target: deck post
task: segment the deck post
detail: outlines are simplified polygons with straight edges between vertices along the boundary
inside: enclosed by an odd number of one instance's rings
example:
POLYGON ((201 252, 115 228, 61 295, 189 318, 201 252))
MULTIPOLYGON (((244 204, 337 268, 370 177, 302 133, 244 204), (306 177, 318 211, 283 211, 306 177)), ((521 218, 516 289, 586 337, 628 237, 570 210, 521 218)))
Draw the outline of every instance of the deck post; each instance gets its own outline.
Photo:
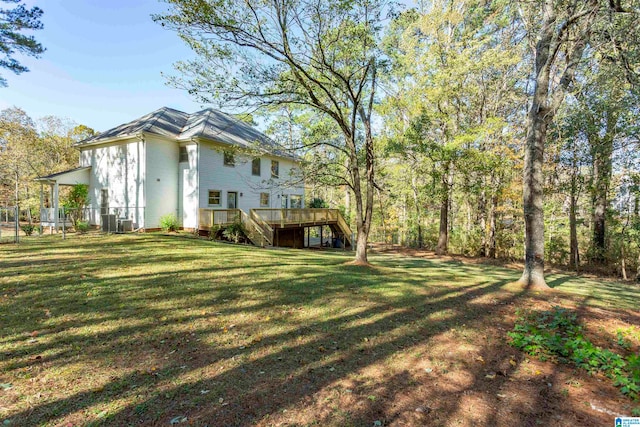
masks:
POLYGON ((324 247, 323 236, 323 226, 320 226, 320 246, 321 248, 324 247))

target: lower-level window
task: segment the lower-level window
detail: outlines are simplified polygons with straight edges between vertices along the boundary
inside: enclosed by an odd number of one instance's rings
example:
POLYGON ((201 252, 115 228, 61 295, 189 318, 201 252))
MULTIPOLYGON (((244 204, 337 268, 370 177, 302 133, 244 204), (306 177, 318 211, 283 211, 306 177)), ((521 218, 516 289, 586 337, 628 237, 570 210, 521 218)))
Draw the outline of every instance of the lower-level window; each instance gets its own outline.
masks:
POLYGON ((291 195, 290 198, 290 207, 294 209, 297 208, 302 208, 302 196, 298 195, 291 195))
POLYGON ((263 207, 268 207, 269 205, 269 193, 260 193, 260 206, 263 207))
POLYGON ((208 205, 213 206, 220 206, 221 204, 221 191, 219 190, 209 190, 208 193, 208 205))

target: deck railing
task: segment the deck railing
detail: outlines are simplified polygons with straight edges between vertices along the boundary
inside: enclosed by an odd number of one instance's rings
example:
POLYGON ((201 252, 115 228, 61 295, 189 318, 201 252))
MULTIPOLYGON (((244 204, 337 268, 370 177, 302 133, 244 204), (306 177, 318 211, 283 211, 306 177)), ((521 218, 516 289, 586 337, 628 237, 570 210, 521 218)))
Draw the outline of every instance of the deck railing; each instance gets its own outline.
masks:
POLYGON ((236 221, 242 221, 246 229, 249 238, 257 245, 272 245, 274 237, 274 227, 297 226, 315 226, 336 224, 350 244, 353 236, 350 228, 337 209, 314 208, 298 209, 271 209, 265 208, 251 209, 249 214, 244 213, 241 209, 216 209, 200 208, 199 213, 199 230, 210 230, 215 226, 224 226, 229 225, 236 221))
MULTIPOLYGON (((56 208, 42 208, 40 211, 40 223, 52 223, 56 221, 56 208)), ((64 216, 64 209, 59 207, 57 214, 57 221, 61 223, 64 216)))
POLYGON ((201 208, 199 211, 199 230, 209 230, 214 226, 222 226, 231 224, 242 219, 242 211, 239 209, 213 209, 201 208))
POLYGON ((243 224, 244 224, 250 238, 254 244, 261 246, 272 245, 273 243, 274 233, 273 228, 258 217, 252 212, 248 215, 242 211, 243 224))
POLYGON ((210 230, 215 226, 226 226, 240 220, 244 225, 248 235, 254 244, 261 246, 269 245, 273 245, 273 230, 271 226, 260 218, 253 215, 248 215, 240 209, 213 209, 201 208, 199 211, 199 230, 210 230))
POLYGON ((336 209, 312 208, 296 209, 276 209, 260 208, 251 210, 264 221, 270 224, 279 224, 282 228, 286 225, 302 225, 311 223, 320 225, 338 221, 339 211, 336 209))

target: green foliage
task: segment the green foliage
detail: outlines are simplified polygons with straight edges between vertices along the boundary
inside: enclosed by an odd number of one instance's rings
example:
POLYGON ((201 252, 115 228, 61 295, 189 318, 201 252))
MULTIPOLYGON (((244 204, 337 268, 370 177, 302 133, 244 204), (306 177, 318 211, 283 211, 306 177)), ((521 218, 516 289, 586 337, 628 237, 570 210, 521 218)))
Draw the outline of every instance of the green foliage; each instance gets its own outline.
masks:
POLYGON ((89 189, 87 184, 76 184, 71 189, 66 198, 62 201, 62 205, 69 214, 74 226, 76 225, 78 221, 82 221, 84 209, 89 202, 89 189))
MULTIPOLYGON (((19 2, 17 6, 12 9, 0 9, 0 50, 5 56, 0 58, 0 67, 5 68, 17 74, 28 71, 27 67, 19 63, 12 55, 17 52, 24 55, 29 55, 35 57, 39 57, 45 50, 39 42, 37 42, 33 36, 21 34, 25 29, 29 31, 42 29, 43 25, 40 19, 43 13, 42 9, 35 7, 28 9, 22 4, 20 0, 1 0, 4 2, 14 3, 19 2)), ((0 74, 0 87, 7 85, 6 80, 0 74)))
POLYGON ((209 231, 208 236, 209 240, 215 240, 219 239, 223 228, 218 225, 214 224, 215 225, 212 225, 209 231))
POLYGON ((545 242, 545 258, 554 264, 558 265, 567 263, 569 256, 568 244, 562 236, 554 235, 545 242))
POLYGON ((223 230, 222 234, 224 238, 235 243, 239 243, 246 234, 246 230, 244 225, 239 219, 228 226, 223 230))
POLYGON ((178 221, 178 220, 175 214, 169 214, 162 216, 160 219, 160 226, 163 231, 168 232, 173 232, 177 231, 179 226, 178 221))
POLYGON ((21 230, 25 233, 26 236, 31 236, 35 230, 37 228, 32 224, 26 224, 20 226, 21 230))
POLYGON ((77 221, 75 224, 75 228, 80 234, 84 234, 88 232, 89 228, 89 223, 85 221, 77 221))
POLYGON ((308 208, 327 208, 329 207, 328 203, 327 203, 321 198, 315 197, 317 198, 313 198, 308 204, 308 208))
POLYGON ((633 354, 624 357, 610 350, 601 348, 595 345, 584 336, 583 329, 577 318, 576 314, 567 309, 555 306, 550 310, 537 312, 533 311, 522 311, 518 313, 518 318, 513 331, 507 334, 511 339, 511 345, 533 356, 538 357, 542 360, 551 360, 569 363, 586 370, 590 374, 601 373, 613 380, 615 385, 619 387, 622 393, 629 396, 636 401, 639 397, 640 391, 640 355, 633 354))

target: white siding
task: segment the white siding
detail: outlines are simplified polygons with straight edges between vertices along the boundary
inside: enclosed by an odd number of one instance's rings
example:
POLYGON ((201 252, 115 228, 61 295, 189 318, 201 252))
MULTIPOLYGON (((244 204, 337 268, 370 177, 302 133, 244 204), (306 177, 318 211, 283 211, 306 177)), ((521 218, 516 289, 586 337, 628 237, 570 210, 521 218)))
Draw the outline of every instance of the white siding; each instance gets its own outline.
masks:
POLYGON ((198 200, 198 146, 194 144, 190 144, 185 147, 189 157, 188 162, 182 162, 179 166, 179 194, 178 198, 179 210, 179 214, 181 223, 184 228, 197 228, 198 200))
POLYGON ((90 209, 90 223, 95 224, 100 224, 100 214, 101 190, 108 189, 110 213, 122 217, 126 217, 133 220, 135 227, 144 227, 145 175, 145 148, 143 143, 136 139, 130 139, 119 143, 83 149, 81 153, 81 166, 92 166, 89 185, 90 209))
POLYGON ((252 158, 235 154, 235 167, 223 166, 223 146, 202 141, 199 152, 199 179, 200 199, 199 203, 201 208, 227 208, 227 198, 228 192, 238 192, 238 207, 246 212, 253 208, 260 208, 260 193, 270 193, 269 208, 281 208, 282 195, 298 195, 304 197, 304 187, 300 185, 292 186, 291 170, 295 163, 291 160, 265 155, 261 156, 261 173, 260 177, 252 175, 252 158), (221 206, 208 206, 208 194, 208 190, 221 190, 221 206), (277 160, 279 164, 279 179, 271 179, 271 160, 277 160))
POLYGON ((169 214, 178 215, 178 189, 179 147, 178 143, 148 135, 145 137, 147 170, 146 191, 145 228, 160 228, 160 217, 169 214))

